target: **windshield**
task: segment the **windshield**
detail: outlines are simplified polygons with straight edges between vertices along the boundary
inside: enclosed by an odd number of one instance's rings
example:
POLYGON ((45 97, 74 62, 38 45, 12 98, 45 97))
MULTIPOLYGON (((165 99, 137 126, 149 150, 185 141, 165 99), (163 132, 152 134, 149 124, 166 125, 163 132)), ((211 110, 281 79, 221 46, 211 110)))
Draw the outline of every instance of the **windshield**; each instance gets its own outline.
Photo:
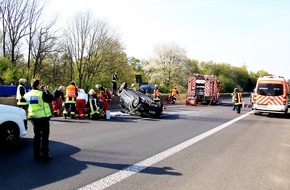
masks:
POLYGON ((259 84, 257 90, 257 94, 267 96, 278 96, 283 95, 283 85, 281 84, 259 84))

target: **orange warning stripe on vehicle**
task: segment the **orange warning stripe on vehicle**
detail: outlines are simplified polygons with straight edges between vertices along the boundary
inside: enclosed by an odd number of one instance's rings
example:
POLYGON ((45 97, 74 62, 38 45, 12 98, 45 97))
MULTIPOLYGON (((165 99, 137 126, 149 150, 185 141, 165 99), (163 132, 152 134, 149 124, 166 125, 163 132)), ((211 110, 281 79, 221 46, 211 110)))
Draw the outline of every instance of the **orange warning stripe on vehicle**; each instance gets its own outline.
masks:
POLYGON ((276 97, 270 96, 265 96, 257 95, 256 97, 256 101, 254 101, 258 104, 271 105, 284 105, 286 101, 285 97, 284 99, 283 96, 274 96, 276 97))

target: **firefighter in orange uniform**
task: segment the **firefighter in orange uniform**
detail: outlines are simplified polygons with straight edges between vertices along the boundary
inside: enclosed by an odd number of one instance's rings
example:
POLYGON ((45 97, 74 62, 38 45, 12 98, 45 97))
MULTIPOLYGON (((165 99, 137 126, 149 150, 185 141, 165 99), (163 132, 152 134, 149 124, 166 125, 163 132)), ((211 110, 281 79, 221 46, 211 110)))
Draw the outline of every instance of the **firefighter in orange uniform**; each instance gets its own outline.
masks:
POLYGON ((176 98, 179 93, 177 89, 175 88, 177 87, 173 88, 171 92, 168 97, 168 102, 171 101, 172 101, 172 104, 175 104, 176 98))
POLYGON ((78 95, 78 91, 74 81, 71 81, 69 85, 66 88, 66 93, 65 108, 63 112, 63 115, 66 117, 68 114, 69 108, 70 110, 70 114, 71 118, 73 118, 75 117, 76 105, 76 98, 78 95))
POLYGON ((154 101, 160 101, 161 95, 161 93, 157 84, 156 83, 152 96, 154 101))

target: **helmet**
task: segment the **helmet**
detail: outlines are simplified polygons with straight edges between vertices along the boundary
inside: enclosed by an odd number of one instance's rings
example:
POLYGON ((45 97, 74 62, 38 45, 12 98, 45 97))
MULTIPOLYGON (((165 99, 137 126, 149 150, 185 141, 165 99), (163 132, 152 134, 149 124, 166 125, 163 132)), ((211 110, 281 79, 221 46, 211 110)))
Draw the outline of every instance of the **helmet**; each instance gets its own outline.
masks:
POLYGON ((20 85, 22 83, 26 83, 27 80, 24 78, 20 78, 19 81, 20 85))
POLYGON ((59 86, 58 90, 63 90, 64 92, 65 88, 64 86, 63 86, 59 86))
POLYGON ((88 93, 89 95, 93 95, 95 91, 93 90, 95 89, 90 89, 88 93))
POLYGON ((100 84, 96 84, 96 86, 94 86, 98 89, 102 87, 102 85, 100 84))
POLYGON ((159 85, 155 84, 155 88, 158 88, 158 86, 159 85))
POLYGON ((71 81, 70 84, 75 85, 75 81, 71 81))

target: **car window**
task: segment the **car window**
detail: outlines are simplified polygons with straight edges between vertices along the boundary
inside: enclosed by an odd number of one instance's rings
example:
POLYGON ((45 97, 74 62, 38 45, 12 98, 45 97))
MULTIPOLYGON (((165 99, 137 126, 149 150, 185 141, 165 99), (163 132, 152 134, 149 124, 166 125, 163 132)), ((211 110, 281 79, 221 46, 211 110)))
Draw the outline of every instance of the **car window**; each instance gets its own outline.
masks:
POLYGON ((259 84, 258 87, 257 94, 265 96, 279 96, 283 95, 283 85, 281 84, 259 84))

